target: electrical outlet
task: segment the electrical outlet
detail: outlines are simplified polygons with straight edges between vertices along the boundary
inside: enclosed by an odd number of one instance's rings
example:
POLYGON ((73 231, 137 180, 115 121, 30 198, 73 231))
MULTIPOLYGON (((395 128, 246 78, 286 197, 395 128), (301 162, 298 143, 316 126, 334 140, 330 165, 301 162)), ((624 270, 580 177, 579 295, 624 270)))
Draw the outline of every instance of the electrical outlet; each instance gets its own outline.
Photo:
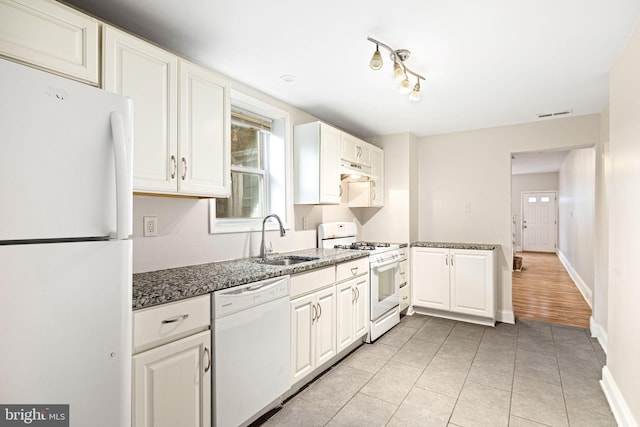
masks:
POLYGON ((144 216, 143 219, 143 236, 146 237, 152 237, 157 236, 157 216, 144 216))

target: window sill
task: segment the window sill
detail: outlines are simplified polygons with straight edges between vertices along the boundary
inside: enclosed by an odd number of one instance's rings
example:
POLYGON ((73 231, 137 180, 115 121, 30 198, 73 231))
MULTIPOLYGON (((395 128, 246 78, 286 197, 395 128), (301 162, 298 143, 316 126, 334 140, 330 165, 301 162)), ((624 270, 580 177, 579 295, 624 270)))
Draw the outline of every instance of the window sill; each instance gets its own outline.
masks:
MULTIPOLYGON (((215 217, 215 199, 209 199, 209 206, 210 211, 209 218, 209 234, 247 233, 248 232, 261 232, 263 218, 257 219, 219 219, 215 217)), ((265 224, 265 231, 275 231, 279 230, 278 222, 273 219, 269 219, 265 224)), ((289 224, 284 220, 283 227, 287 230, 291 230, 289 224)))

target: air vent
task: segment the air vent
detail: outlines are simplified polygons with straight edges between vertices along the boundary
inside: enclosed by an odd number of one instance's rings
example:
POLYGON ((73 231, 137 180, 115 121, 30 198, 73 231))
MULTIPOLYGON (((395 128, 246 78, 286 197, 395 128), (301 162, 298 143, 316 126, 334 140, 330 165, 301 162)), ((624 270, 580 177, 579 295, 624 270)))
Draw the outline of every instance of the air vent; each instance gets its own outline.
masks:
POLYGON ((560 112, 546 113, 542 113, 537 115, 539 119, 553 117, 557 116, 566 115, 572 113, 572 111, 570 108, 569 110, 559 111, 560 112))

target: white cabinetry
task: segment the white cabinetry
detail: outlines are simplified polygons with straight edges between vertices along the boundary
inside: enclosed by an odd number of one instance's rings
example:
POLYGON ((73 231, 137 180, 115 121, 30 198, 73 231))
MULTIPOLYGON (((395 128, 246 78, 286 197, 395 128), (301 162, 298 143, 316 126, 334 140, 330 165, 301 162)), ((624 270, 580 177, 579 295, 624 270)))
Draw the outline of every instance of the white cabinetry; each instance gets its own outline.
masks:
POLYGON ((373 176, 372 180, 366 181, 349 183, 349 207, 380 207, 384 206, 384 151, 378 147, 371 145, 368 149, 371 154, 372 164, 371 172, 373 176))
POLYGON ((134 104, 134 143, 133 188, 138 192, 216 197, 228 197, 230 188, 230 123, 229 90, 226 80, 213 72, 185 61, 168 52, 138 38, 109 26, 105 26, 103 41, 104 62, 103 67, 104 89, 133 98, 134 104))
POLYGON ((342 135, 341 131, 321 122, 313 122, 294 127, 294 177, 295 181, 294 198, 294 204, 339 204, 341 196, 340 175, 340 147, 342 135))
POLYGON ((496 293, 495 288, 495 251, 488 250, 453 249, 437 248, 413 247, 411 253, 412 303, 414 307, 422 308, 427 310, 417 310, 425 313, 488 324, 494 324, 495 318, 496 293))
POLYGON ((368 258, 340 264, 337 267, 337 283, 336 287, 337 309, 337 349, 338 353, 346 349, 357 340, 365 336, 369 331, 369 287, 368 258))
POLYGON ((134 312, 133 398, 133 427, 168 427, 177 425, 191 427, 209 427, 211 423, 211 355, 210 314, 209 295, 203 296, 134 312))
POLYGON ((99 22, 94 19, 60 3, 48 0, 0 0, 0 55, 56 73, 95 85, 99 84, 99 22))
POLYGON ((322 269, 291 276, 291 366, 292 384, 302 379, 321 365, 336 355, 336 307, 335 270, 333 266, 322 269))
POLYGON ((347 161, 367 166, 371 165, 371 155, 370 144, 344 132, 341 143, 341 158, 347 161))

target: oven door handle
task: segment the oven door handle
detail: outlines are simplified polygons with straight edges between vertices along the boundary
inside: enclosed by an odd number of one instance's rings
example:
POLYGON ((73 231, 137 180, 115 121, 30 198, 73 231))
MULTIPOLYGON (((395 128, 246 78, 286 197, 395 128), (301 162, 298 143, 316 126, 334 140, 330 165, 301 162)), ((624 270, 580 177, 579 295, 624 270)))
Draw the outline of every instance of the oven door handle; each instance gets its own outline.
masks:
POLYGON ((399 267, 399 262, 397 259, 393 259, 388 261, 380 263, 372 264, 371 267, 375 270, 382 272, 390 269, 399 267), (395 267, 383 268, 384 267, 391 266, 395 264, 395 267))

